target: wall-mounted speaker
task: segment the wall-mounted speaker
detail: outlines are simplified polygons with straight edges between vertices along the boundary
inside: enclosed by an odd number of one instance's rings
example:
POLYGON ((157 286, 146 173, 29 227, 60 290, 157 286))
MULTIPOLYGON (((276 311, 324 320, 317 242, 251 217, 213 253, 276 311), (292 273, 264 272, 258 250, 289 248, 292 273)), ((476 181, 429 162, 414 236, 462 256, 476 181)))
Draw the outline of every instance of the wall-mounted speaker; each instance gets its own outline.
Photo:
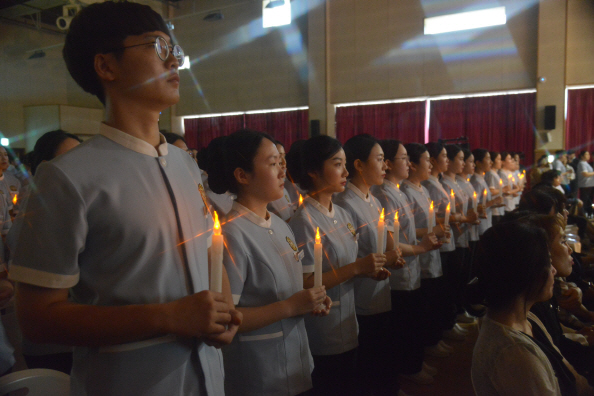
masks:
POLYGON ((556 106, 552 105, 548 106, 545 106, 544 113, 544 129, 547 130, 552 130, 556 129, 556 106))
POLYGON ((310 137, 315 137, 320 135, 320 120, 310 120, 310 137))

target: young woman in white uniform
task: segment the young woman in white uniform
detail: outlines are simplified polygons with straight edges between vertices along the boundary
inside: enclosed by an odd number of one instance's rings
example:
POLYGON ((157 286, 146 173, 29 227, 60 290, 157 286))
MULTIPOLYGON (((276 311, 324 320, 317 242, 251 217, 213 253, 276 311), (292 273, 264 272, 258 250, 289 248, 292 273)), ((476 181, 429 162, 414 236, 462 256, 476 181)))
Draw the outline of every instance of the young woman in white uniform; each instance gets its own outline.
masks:
POLYGON ((327 299, 323 286, 304 290, 300 257, 293 233, 283 220, 267 211, 266 205, 282 196, 284 186, 284 173, 279 163, 279 154, 271 137, 263 133, 243 129, 228 136, 216 160, 210 162, 208 171, 213 191, 219 194, 230 191, 238 196, 221 228, 225 239, 224 262, 229 278, 234 302, 244 318, 238 335, 231 344, 223 349, 225 364, 225 391, 227 395, 298 395, 311 389, 311 374, 313 367, 303 315, 313 313, 322 315, 328 313, 328 309, 318 309, 321 303, 331 308, 331 300, 327 299))
MULTIPOLYGON (((292 216, 296 209, 291 200, 288 191, 285 186, 283 196, 279 199, 268 204, 268 210, 281 218, 285 221, 288 222, 292 216)), ((283 171, 286 175, 287 166, 285 150, 283 144, 275 140, 275 144, 280 156, 280 165, 283 171)), ((286 184, 286 178, 285 181, 286 184)))
POLYGON ((405 194, 400 189, 403 181, 409 177, 409 170, 410 162, 406 147, 398 140, 382 140, 381 145, 386 157, 387 168, 384 183, 380 186, 372 186, 372 192, 380 201, 386 212, 386 222, 390 228, 391 234, 395 235, 394 218, 397 212, 399 226, 398 235, 399 243, 397 247, 402 251, 406 264, 402 269, 393 269, 390 277, 392 310, 395 322, 393 338, 398 372, 409 376, 427 379, 426 374, 432 375, 437 371, 423 363, 423 343, 419 342, 419 328, 412 323, 421 323, 423 319, 419 317, 422 311, 418 309, 418 291, 421 286, 421 265, 418 257, 428 252, 439 248, 440 244, 434 234, 426 233, 417 245, 417 233, 412 205, 405 194), (423 370, 425 374, 419 374, 423 370))
POLYGON ((520 189, 515 185, 513 175, 512 173, 514 169, 514 160, 510 153, 505 151, 501 153, 501 169, 499 169, 498 173, 503 183, 503 187, 507 187, 507 191, 503 190, 508 194, 504 195, 505 207, 504 209, 506 213, 513 211, 516 207, 516 198, 519 197, 519 193, 520 189))
MULTIPOLYGON (((383 184, 386 167, 383 152, 377 140, 368 135, 358 135, 345 142, 344 149, 347 160, 347 169, 349 173, 349 182, 344 192, 337 195, 334 202, 346 210, 353 219, 355 232, 359 234, 358 243, 358 258, 377 252, 378 232, 378 224, 382 208, 380 203, 369 191, 370 186, 383 184)), ((393 358, 389 353, 391 322, 391 303, 389 277, 390 272, 384 268, 378 275, 377 279, 359 278, 355 280, 355 298, 357 317, 359 325, 359 349, 357 361, 357 370, 362 380, 371 378, 370 384, 380 385, 385 380, 386 370, 393 366, 392 362, 393 358)), ((384 234, 387 267, 393 265, 396 259, 396 253, 393 249, 393 241, 384 234)))
POLYGON ((326 395, 330 394, 357 395, 354 369, 358 339, 358 330, 355 307, 354 277, 374 277, 386 262, 384 254, 371 253, 362 258, 357 258, 358 252, 357 235, 350 214, 344 209, 332 203, 332 194, 344 192, 347 181, 346 157, 341 145, 336 139, 324 135, 310 138, 302 147, 302 169, 294 174, 299 185, 310 191, 289 223, 295 235, 297 246, 305 251, 303 258, 304 288, 311 288, 314 284, 314 249, 316 230, 319 229, 322 246, 322 283, 326 288, 328 296, 332 299, 332 308, 329 315, 323 318, 306 316, 305 321, 310 347, 314 360, 315 367, 312 376, 314 395, 326 395))
POLYGON ((485 172, 484 176, 491 192, 492 196, 498 195, 502 201, 502 203, 496 206, 493 210, 492 222, 493 226, 497 224, 505 213, 505 195, 510 189, 504 185, 500 177, 498 172, 501 168, 501 153, 494 151, 490 151, 491 167, 490 171, 485 172))

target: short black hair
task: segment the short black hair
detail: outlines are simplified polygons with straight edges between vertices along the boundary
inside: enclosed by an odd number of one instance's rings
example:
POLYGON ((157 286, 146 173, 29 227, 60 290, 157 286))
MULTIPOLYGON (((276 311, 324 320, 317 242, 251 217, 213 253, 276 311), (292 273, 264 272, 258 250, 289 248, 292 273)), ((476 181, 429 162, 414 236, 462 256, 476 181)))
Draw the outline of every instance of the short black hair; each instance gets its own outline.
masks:
POLYGON ((431 158, 437 159, 443 150, 445 146, 441 143, 439 142, 430 142, 425 144, 425 146, 427 149, 431 158))
POLYGON ((185 138, 180 135, 175 133, 163 131, 160 133, 163 134, 168 144, 174 144, 176 141, 180 140, 186 143, 185 138))
POLYGON ((80 11, 73 19, 63 47, 63 57, 70 75, 83 90, 96 96, 105 106, 105 93, 99 77, 95 71, 94 60, 96 55, 114 52, 118 54, 124 40, 129 36, 141 35, 148 32, 159 31, 171 36, 168 28, 162 17, 149 6, 124 1, 120 2, 107 1, 92 4, 80 11))
POLYGON ((581 150, 579 153, 578 158, 580 158, 581 159, 585 154, 589 152, 588 150, 581 150))
POLYGON ((59 129, 59 130, 50 131, 41 136, 37 141, 34 147, 31 165, 31 173, 35 174, 37 167, 44 161, 48 161, 54 158, 57 150, 62 142, 69 138, 73 139, 79 142, 82 142, 79 137, 59 129))
POLYGON ((481 148, 478 148, 471 151, 474 156, 475 162, 482 162, 485 158, 487 154, 489 151, 485 149, 481 148))
POLYGON ((379 142, 384 152, 385 161, 386 160, 394 161, 395 158, 399 148, 403 144, 401 141, 393 139, 385 139, 387 140, 382 140, 379 142))
POLYGON ((427 146, 419 143, 407 143, 409 144, 405 144, 405 147, 411 163, 419 164, 420 160, 422 154, 428 151, 427 146))
POLYGON ((462 149, 461 147, 455 144, 445 145, 447 156, 450 161, 454 160, 454 159, 462 149))
POLYGON ((352 178, 356 173, 354 162, 358 160, 365 162, 368 160, 372 150, 379 141, 369 134, 359 134, 347 140, 343 147, 346 155, 347 163, 347 170, 349 173, 349 178, 352 178))
POLYGON ((319 172, 323 171, 325 161, 331 158, 343 148, 339 141, 331 137, 324 135, 320 135, 309 139, 301 146, 301 160, 293 165, 293 176, 298 185, 303 189, 309 192, 314 188, 313 180, 309 174, 311 172, 319 172))
POLYGON ((555 179, 561 176, 561 172, 557 170, 549 170, 541 174, 540 182, 549 185, 553 186, 552 185, 555 179))

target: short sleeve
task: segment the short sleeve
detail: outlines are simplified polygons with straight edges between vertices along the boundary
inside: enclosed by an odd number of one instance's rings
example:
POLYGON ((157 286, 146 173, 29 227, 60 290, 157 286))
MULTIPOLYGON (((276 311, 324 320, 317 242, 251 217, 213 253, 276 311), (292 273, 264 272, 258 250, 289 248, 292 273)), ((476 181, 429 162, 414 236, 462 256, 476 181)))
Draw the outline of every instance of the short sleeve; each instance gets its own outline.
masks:
POLYGON ((301 261, 303 268, 303 274, 314 273, 314 255, 315 231, 312 224, 300 214, 299 217, 294 217, 289 224, 294 234, 296 241, 298 247, 303 250, 304 255, 301 261))
POLYGON ((541 396, 557 396, 561 394, 557 380, 551 367, 548 370, 545 364, 549 364, 545 357, 541 359, 532 351, 522 345, 517 344, 500 352, 499 355, 489 376, 493 386, 499 395, 504 396, 528 395, 541 396))
POLYGON ((17 239, 16 248, 10 268, 10 276, 12 280, 43 287, 64 289, 75 286, 79 280, 78 255, 84 251, 88 227, 86 219, 86 206, 79 192, 67 176, 52 163, 44 163, 38 169, 35 179, 37 190, 29 195, 25 216, 27 220, 22 223, 17 239))
POLYGON ((237 305, 241 297, 244 285, 247 277, 249 261, 249 257, 246 253, 246 248, 234 236, 227 232, 225 232, 225 227, 223 227, 223 232, 225 243, 225 248, 223 254, 223 263, 227 272, 234 304, 237 305))

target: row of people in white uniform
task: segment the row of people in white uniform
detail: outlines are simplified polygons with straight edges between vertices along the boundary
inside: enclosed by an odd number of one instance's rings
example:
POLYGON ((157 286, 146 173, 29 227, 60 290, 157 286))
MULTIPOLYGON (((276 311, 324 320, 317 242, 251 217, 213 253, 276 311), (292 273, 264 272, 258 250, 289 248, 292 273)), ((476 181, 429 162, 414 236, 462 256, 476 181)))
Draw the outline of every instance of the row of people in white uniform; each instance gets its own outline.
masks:
POLYGON ((431 383, 436 370, 424 363, 425 352, 438 356, 449 356, 452 348, 441 340, 444 334, 461 339, 466 332, 456 325, 456 316, 464 304, 458 292, 470 278, 470 247, 492 224, 492 212, 500 209, 507 197, 512 197, 512 187, 500 188, 491 167, 491 152, 481 149, 470 152, 454 145, 403 143, 393 140, 379 142, 369 135, 356 136, 345 143, 344 150, 337 140, 322 135, 299 144, 299 155, 293 156, 291 179, 285 177, 284 147, 267 135, 251 131, 240 131, 209 145, 206 164, 209 183, 206 195, 215 208, 226 212, 224 201, 229 209, 222 224, 225 246, 224 262, 230 281, 234 302, 245 318, 240 333, 228 347, 224 348, 227 394, 299 394, 313 387, 315 394, 361 394, 356 384, 362 384, 368 392, 380 394, 397 390, 399 385, 390 379, 398 372, 417 383, 431 383), (314 287, 314 247, 318 227, 323 248, 322 287, 314 287), (385 217, 384 254, 378 254, 378 226, 382 209, 385 217), (300 205, 289 197, 288 189, 308 194, 300 205), (450 205, 450 227, 443 222, 453 193, 455 209, 450 205), (398 214, 398 247, 394 242, 394 218, 398 214), (431 211, 437 222, 432 229, 427 229, 431 211))

